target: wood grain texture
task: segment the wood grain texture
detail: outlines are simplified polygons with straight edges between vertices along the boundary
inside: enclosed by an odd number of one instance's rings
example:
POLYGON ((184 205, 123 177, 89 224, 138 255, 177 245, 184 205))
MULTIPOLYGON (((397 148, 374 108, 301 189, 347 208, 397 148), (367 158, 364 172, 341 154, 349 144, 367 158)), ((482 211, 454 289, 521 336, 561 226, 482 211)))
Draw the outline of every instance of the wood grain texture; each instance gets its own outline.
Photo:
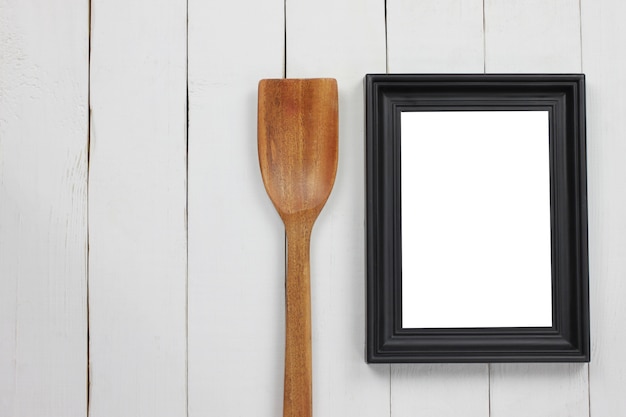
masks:
POLYGON ((583 69, 587 76, 587 125, 589 220, 591 332, 591 361, 589 365, 590 415, 594 417, 602 417, 626 415, 626 397, 624 393, 626 377, 626 364, 623 355, 626 345, 626 335, 623 330, 626 323, 626 305, 623 298, 626 293, 626 215, 626 165, 625 161, 626 151, 626 104, 624 97, 626 91, 624 46, 626 42, 626 28, 623 23, 626 12, 626 3, 617 1, 592 1, 582 0, 583 69))
POLYGON ((482 73, 484 65, 483 54, 483 0, 423 0, 419 1, 407 0, 387 0, 387 19, 388 71, 394 73, 482 73))
POLYGON ((377 0, 319 1, 298 0, 286 2, 287 78, 330 76, 337 79, 339 91, 339 158, 337 176, 332 194, 316 222, 311 243, 312 327, 313 363, 313 409, 316 416, 336 417, 343 416, 378 417, 389 415, 389 365, 370 366, 364 363, 365 330, 364 187, 364 112, 363 77, 366 72, 385 72, 384 2, 377 0))
MULTIPOLYGON (((391 0, 388 4, 388 40, 389 72, 406 72, 483 73, 483 22, 482 1, 445 0, 445 5, 430 1, 418 2, 391 0), (432 36, 423 28, 436 28, 437 36, 432 36), (414 41, 420 48, 411 47, 414 41)), ((412 364, 408 365, 391 365, 391 414, 395 417, 410 417, 424 414, 432 417, 445 416, 467 416, 486 417, 489 412, 489 387, 488 364, 470 365, 442 364, 429 365, 412 364)))
POLYGON ((87 247, 88 46, 89 42, 88 3, 83 1, 48 2, 44 3, 0 0, 0 417, 61 416, 87 416, 87 247))
POLYGON ((587 373, 587 365, 555 364, 491 364, 491 412, 490 417, 523 417, 527 416, 550 417, 566 417, 589 416, 587 373))
POLYGON ((488 367, 483 364, 412 364, 408 365, 392 365, 391 394, 391 415, 395 417, 432 416, 476 416, 485 417, 489 416, 489 398, 488 367))
POLYGON ((284 63, 284 0, 227 2, 189 0, 189 317, 189 416, 244 416, 275 417, 281 414, 283 398, 284 334, 284 278, 285 274, 283 225, 263 187, 257 152, 257 88, 260 78, 282 78, 284 63))
MULTIPOLYGON (((535 73, 566 72, 581 73, 580 60, 581 53, 578 0, 562 0, 546 2, 536 0, 512 3, 500 0, 485 0, 486 72, 530 72, 535 73)), ((556 364, 552 365, 512 364, 492 364, 490 368, 491 384, 491 407, 492 417, 525 415, 560 416, 589 416, 587 372, 587 364, 556 364), (547 386, 553 387, 548 391, 547 386)))
MULTIPOLYGON (((481 0, 387 0, 389 72, 484 72, 555 72, 581 72, 587 73, 588 171, 592 354, 591 365, 492 365, 490 393, 488 365, 365 365, 364 361, 363 99, 362 78, 366 72, 385 72, 385 1, 282 0, 227 2, 189 0, 189 369, 189 416, 278 416, 282 407, 284 347, 284 239, 281 222, 265 192, 258 167, 256 142, 257 80, 282 76, 286 58, 288 77, 336 77, 339 83, 340 157, 335 188, 316 224, 311 247, 314 410, 318 416, 488 416, 491 398, 491 416, 586 416, 607 417, 626 415, 624 348, 626 249, 626 170, 624 53, 626 4, 618 0, 581 0, 582 16, 578 15, 578 0, 485 0, 485 40, 481 0), (284 54, 284 6, 287 10, 287 58, 284 54)), ((185 98, 186 2, 166 0, 128 2, 92 0, 92 99, 90 203, 91 416, 186 416, 185 342, 185 98)), ((0 0, 0 417, 87 416, 87 228, 89 1, 44 2, 0 0)))
POLYGON ((581 54, 579 0, 553 0, 549 1, 537 0, 514 1, 500 0, 485 0, 485 64, 486 72, 523 73, 542 72, 540 73, 580 72, 581 54))
POLYGON ((182 0, 135 1, 95 0, 92 4, 91 117, 90 166, 90 263, 89 267, 90 297, 90 416, 181 417, 186 415, 186 56, 186 2, 182 0))
POLYGON ((288 417, 312 417, 311 309, 310 290, 310 238, 314 223, 327 200, 333 187, 337 168, 338 150, 338 101, 336 79, 286 79, 261 80, 259 84, 258 107, 258 149, 261 172, 266 190, 285 225, 287 243, 286 306, 285 362, 283 416, 288 417))

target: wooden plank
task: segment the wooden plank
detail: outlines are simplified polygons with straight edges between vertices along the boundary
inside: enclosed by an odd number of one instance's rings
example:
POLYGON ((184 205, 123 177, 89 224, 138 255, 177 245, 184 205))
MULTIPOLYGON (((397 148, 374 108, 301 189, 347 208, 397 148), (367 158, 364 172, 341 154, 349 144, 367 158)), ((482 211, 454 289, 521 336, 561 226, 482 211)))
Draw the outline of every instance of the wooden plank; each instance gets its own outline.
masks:
POLYGON ((491 364, 490 369, 490 379, 491 417, 508 416, 561 416, 565 417, 580 416, 589 416, 589 392, 587 364, 491 364))
POLYGON ((186 409, 186 66, 186 0, 161 0, 153 1, 93 0, 92 5, 91 117, 89 234, 90 256, 89 275, 90 297, 90 416, 186 416, 186 409))
POLYGON ((483 0, 423 0, 419 1, 409 0, 387 0, 387 26, 388 68, 391 73, 482 73, 484 68, 483 39, 483 0))
POLYGON ((262 182, 257 153, 257 85, 261 78, 282 78, 284 63, 284 4, 283 0, 231 2, 189 0, 189 325, 189 416, 279 416, 282 408, 284 333, 284 260, 282 223, 266 193, 262 182))
POLYGON ((0 415, 13 417, 30 416, 86 416, 87 358, 87 189, 88 73, 89 15, 87 2, 74 0, 40 3, 2 0, 0 6, 0 415))
POLYGON ((588 416, 589 409, 587 377, 587 367, 583 365, 554 364, 491 364, 491 417, 522 417, 526 416, 557 417, 588 416))
POLYGON ((626 259, 623 252, 626 247, 626 193, 626 165, 623 160, 626 153, 626 118, 626 104, 624 100, 626 61, 624 57, 624 46, 626 42, 626 28, 623 21, 626 14, 626 3, 615 0, 590 1, 582 0, 583 69, 587 77, 587 125, 590 272, 591 334, 591 361, 589 366, 591 415, 595 417, 626 415, 626 398, 624 394, 624 382, 626 378, 626 364, 623 359, 623 353, 626 346, 626 336, 623 329, 626 318, 626 306, 623 299, 626 289, 626 259))
POLYGON ((306 77, 332 77, 337 79, 339 91, 339 160, 336 181, 332 193, 313 230, 311 248, 312 323, 313 353, 313 414, 319 416, 346 416, 377 417, 389 415, 389 369, 387 365, 369 366, 364 363, 365 324, 364 251, 364 115, 363 77, 366 72, 385 72, 384 3, 377 0, 357 0, 343 1, 323 0, 315 1, 287 1, 287 76, 291 78, 306 77))
MULTIPOLYGON (((483 17, 482 0, 466 1, 462 0, 428 1, 393 0, 388 2, 387 19, 389 72, 407 72, 482 73, 484 64, 483 55, 483 17)), ((422 415, 435 416, 486 416, 489 412, 489 389, 488 366, 483 364, 461 365, 455 364, 391 365, 391 414, 395 417, 422 415)))
POLYGON ((398 416, 480 416, 485 417, 489 415, 489 402, 488 367, 483 364, 457 364, 451 365, 429 364, 418 364, 414 365, 392 365, 391 396, 391 416, 398 416))
MULTIPOLYGON (((508 2, 500 0, 485 0, 486 72, 535 72, 539 73, 562 72, 581 72, 580 61, 581 54, 578 0, 508 2)), ((494 364, 490 366, 491 386, 491 417, 532 415, 543 416, 587 416, 589 410, 588 397, 587 364, 494 364)))
POLYGON ((511 1, 503 0, 485 0, 485 62, 486 72, 497 73, 525 73, 540 72, 544 73, 561 72, 580 72, 581 58, 579 0, 554 0, 550 1, 540 0, 511 1))

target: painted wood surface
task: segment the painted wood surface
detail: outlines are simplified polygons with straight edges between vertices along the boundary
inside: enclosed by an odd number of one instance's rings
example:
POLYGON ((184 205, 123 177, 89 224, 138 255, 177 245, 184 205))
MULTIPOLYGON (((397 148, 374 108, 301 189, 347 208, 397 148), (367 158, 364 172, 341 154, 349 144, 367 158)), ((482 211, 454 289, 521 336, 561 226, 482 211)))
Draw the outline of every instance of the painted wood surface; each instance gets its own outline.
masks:
POLYGON ((587 375, 587 366, 580 364, 491 364, 490 388, 491 408, 490 417, 523 417, 531 415, 545 417, 566 417, 589 416, 589 409, 587 375))
MULTIPOLYGON (((483 5, 481 0, 466 1, 462 0, 445 0, 444 4, 434 1, 417 2, 392 0, 388 2, 387 15, 389 73, 429 73, 433 72, 458 73, 482 73, 484 68, 483 41, 483 5)), ((406 417, 424 414, 432 417, 455 416, 470 416, 483 417, 489 415, 489 381, 488 364, 461 365, 457 364, 407 364, 391 366, 391 414, 395 417, 406 417)))
POLYGON ((377 417, 389 415, 389 365, 370 366, 364 363, 365 334, 364 223, 364 114, 363 77, 366 72, 385 72, 384 4, 377 0, 355 0, 345 1, 321 0, 316 2, 299 0, 287 2, 287 76, 291 78, 332 76, 337 79, 339 90, 339 165, 333 191, 313 230, 311 248, 312 323, 313 333, 313 411, 315 416, 348 416, 377 417))
POLYGON ((527 0, 522 2, 502 0, 485 0, 485 60, 487 72, 521 73, 544 72, 581 72, 580 17, 578 0, 527 0))
POLYGON ((626 369, 622 359, 626 310, 620 300, 624 292, 626 224, 624 118, 624 3, 617 0, 484 0, 447 0, 386 0, 342 1, 205 2, 198 0, 91 1, 91 77, 89 81, 89 3, 72 0, 45 3, 0 0, 0 417, 75 416, 91 416, 275 416, 281 414, 284 352, 284 228, 263 188, 257 160, 256 135, 257 80, 284 76, 295 77, 336 77, 339 83, 340 157, 335 189, 314 228, 311 257, 313 326, 313 381, 314 415, 335 416, 617 416, 626 414, 623 392, 626 369), (364 364, 363 75, 387 70, 391 72, 585 72, 587 76, 589 221, 592 342, 592 364, 408 365, 368 365, 364 364), (88 398, 87 274, 89 278, 90 389, 88 398), (87 102, 90 87, 92 110, 89 136, 87 102), (185 107, 189 58, 189 113, 185 107), (189 116, 188 166, 185 125, 189 116))
POLYGON ((483 0, 387 0, 387 42, 388 72, 393 73, 484 73, 483 0))
POLYGON ((46 2, 42 3, 2 0, 0 4, 0 417, 58 416, 87 416, 87 245, 88 46, 89 42, 88 5, 85 1, 46 2))
POLYGON ((90 173, 89 178, 89 258, 90 416, 181 417, 186 415, 186 91, 186 4, 185 0, 127 1, 93 0, 92 5, 90 173))
POLYGON ((283 0, 230 2, 189 0, 189 306, 188 315, 189 337, 189 416, 243 416, 274 417, 282 414, 284 347, 284 227, 263 187, 257 152, 257 88, 259 80, 265 78, 282 78, 284 65, 284 5, 283 0))
POLYGON ((626 15, 626 3, 606 0, 596 1, 582 0, 583 69, 587 76, 587 126, 589 221, 591 334, 591 362, 589 366, 589 377, 591 417, 605 417, 626 415, 626 363, 622 354, 626 348, 626 335, 623 330, 626 323, 626 305, 624 301, 626 286, 626 161, 626 103, 624 99, 626 91, 626 56, 623 49, 626 44, 626 27, 623 20, 626 15))
POLYGON ((430 416, 489 416, 489 377, 487 364, 455 364, 451 365, 429 364, 411 365, 392 365, 391 394, 391 415, 395 417, 430 416))
MULTIPOLYGON (((571 73, 581 73, 581 58, 579 7, 577 0, 509 2, 500 0, 485 0, 485 35, 486 71, 491 73, 514 72, 548 73, 552 72, 571 73)), ((588 370, 586 364, 491 364, 490 368, 491 416, 557 416, 580 417, 589 415, 588 386, 588 370)))

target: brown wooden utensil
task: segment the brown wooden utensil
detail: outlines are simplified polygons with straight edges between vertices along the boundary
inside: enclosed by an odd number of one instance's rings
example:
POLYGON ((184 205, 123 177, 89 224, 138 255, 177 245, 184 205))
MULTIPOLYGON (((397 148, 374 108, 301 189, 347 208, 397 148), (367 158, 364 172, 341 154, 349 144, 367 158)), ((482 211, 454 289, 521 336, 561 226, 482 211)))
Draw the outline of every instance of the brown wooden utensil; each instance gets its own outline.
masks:
POLYGON ((332 189, 336 173, 338 156, 338 97, 336 79, 273 79, 260 81, 258 95, 258 149, 261 172, 266 190, 284 223, 287 237, 286 310, 286 337, 283 417, 312 417, 312 407, 310 265, 309 255, 311 230, 332 189))

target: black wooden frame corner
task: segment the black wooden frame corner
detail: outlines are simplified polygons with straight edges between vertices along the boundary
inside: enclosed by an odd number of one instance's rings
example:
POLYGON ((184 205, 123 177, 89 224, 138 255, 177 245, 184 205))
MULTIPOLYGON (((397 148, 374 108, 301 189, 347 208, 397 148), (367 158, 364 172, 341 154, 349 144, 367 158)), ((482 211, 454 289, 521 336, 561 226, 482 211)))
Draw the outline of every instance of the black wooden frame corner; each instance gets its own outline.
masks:
POLYGON ((367 315, 366 360, 370 363, 446 362, 589 362, 589 323, 585 111, 585 80, 583 74, 423 74, 368 74, 365 78, 366 110, 366 203, 367 315), (550 115, 550 220, 551 226, 553 327, 413 329, 401 327, 401 280, 400 119, 401 111, 490 110, 548 110, 550 115))

